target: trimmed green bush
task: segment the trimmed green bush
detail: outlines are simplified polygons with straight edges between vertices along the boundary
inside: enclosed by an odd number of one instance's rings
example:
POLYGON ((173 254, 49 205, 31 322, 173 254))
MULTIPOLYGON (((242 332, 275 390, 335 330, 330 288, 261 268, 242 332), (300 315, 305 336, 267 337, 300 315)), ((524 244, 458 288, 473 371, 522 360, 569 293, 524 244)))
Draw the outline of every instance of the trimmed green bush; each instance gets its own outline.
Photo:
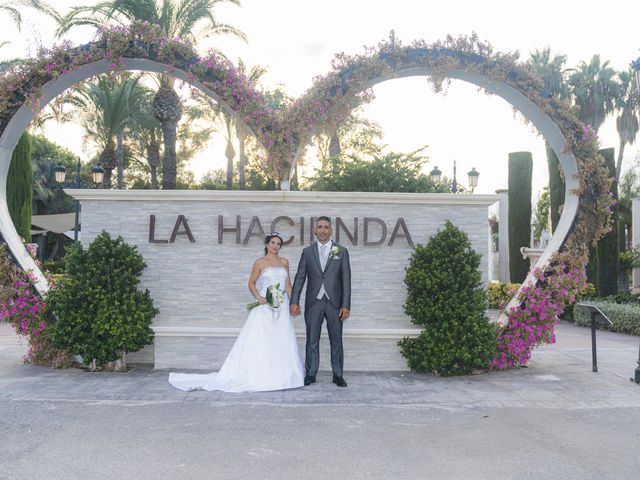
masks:
POLYGON ((502 309, 511 299, 520 286, 520 284, 514 283, 509 283, 491 282, 488 287, 488 294, 489 308, 494 309, 502 309))
POLYGON ((25 132, 20 138, 13 152, 7 180, 7 200, 9 212, 19 236, 21 236, 27 244, 31 242, 32 191, 32 177, 31 136, 25 132))
POLYGON ((472 248, 466 234, 447 221, 442 229, 430 239, 426 246, 417 245, 406 271, 405 281, 408 291, 405 311, 411 318, 412 323, 424 326, 424 330, 417 338, 406 337, 397 344, 411 369, 423 373, 432 372, 443 376, 472 373, 476 369, 486 369, 496 350, 496 331, 486 315, 487 297, 479 269, 480 257, 472 248))
POLYGON ((640 307, 640 294, 636 293, 625 292, 621 292, 616 294, 605 297, 599 300, 621 304, 634 304, 640 307))
POLYGON ((520 284, 529 272, 530 264, 529 260, 522 257, 520 247, 530 247, 531 224, 532 166, 532 156, 530 152, 514 152, 509 154, 508 165, 508 204, 509 254, 510 280, 520 284))
POLYGON ((55 345, 73 354, 81 355, 84 363, 102 367, 109 362, 120 360, 124 363, 124 353, 138 351, 152 342, 153 332, 150 327, 152 320, 158 313, 148 290, 138 290, 139 278, 146 265, 136 248, 125 243, 121 237, 113 239, 104 230, 89 246, 85 252, 78 242, 68 251, 65 277, 62 284, 47 294, 47 306, 59 319, 53 326, 52 339, 55 345))
MULTIPOLYGON (((622 333, 640 335, 640 304, 634 303, 621 304, 608 301, 594 300, 596 301, 589 301, 589 303, 597 306, 611 321, 613 325, 605 325, 599 324, 597 328, 622 333)), ((575 308, 573 314, 574 320, 577 325, 586 326, 591 326, 591 319, 584 314, 581 308, 575 308)))

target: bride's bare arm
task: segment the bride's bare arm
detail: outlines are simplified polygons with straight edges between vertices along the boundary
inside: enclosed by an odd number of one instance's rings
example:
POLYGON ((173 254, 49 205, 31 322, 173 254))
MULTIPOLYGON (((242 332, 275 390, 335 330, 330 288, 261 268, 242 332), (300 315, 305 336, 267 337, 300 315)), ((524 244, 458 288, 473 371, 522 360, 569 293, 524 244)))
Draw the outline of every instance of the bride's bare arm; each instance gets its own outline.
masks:
POLYGON ((287 271, 286 286, 286 291, 289 298, 291 298, 292 292, 292 285, 289 273, 289 263, 288 259, 284 258, 282 258, 283 264, 287 271))
POLYGON ((256 283, 261 271, 260 261, 256 260, 253 265, 253 266, 248 283, 248 287, 251 292, 259 303, 262 305, 266 304, 266 299, 261 296, 256 287, 256 283))

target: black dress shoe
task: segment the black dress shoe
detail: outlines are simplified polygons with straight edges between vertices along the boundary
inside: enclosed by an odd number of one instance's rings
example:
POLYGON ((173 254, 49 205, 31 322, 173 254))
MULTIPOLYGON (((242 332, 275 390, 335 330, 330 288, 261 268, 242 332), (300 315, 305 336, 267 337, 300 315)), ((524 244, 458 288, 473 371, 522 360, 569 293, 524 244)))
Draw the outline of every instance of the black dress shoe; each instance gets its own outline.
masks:
POLYGON ((333 383, 340 387, 347 387, 347 383, 344 379, 343 377, 334 375, 333 378, 333 383))
POLYGON ((311 384, 316 382, 316 377, 314 376, 305 376, 304 379, 304 386, 308 386, 311 384))

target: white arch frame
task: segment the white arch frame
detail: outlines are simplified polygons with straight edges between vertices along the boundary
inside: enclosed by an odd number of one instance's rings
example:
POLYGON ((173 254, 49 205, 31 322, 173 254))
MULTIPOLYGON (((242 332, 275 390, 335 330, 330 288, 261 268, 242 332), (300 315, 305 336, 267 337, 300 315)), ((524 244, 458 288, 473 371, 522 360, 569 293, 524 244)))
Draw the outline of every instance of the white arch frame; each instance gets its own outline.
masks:
MULTIPOLYGON (((42 271, 38 268, 22 243, 9 214, 8 206, 6 197, 8 174, 12 153, 20 138, 38 112, 24 103, 10 119, 0 138, 0 231, 21 268, 33 273, 34 284, 39 293, 45 293, 49 287, 48 283, 42 271)), ((165 64, 151 60, 134 58, 122 58, 122 69, 127 71, 136 70, 169 74, 186 82, 200 89, 232 115, 260 142, 260 138, 237 114, 228 104, 221 100, 215 92, 196 80, 188 80, 185 72, 165 64)), ((98 61, 83 65, 49 82, 42 87, 40 110, 57 96, 72 86, 97 75, 107 73, 112 70, 110 61, 98 61)))

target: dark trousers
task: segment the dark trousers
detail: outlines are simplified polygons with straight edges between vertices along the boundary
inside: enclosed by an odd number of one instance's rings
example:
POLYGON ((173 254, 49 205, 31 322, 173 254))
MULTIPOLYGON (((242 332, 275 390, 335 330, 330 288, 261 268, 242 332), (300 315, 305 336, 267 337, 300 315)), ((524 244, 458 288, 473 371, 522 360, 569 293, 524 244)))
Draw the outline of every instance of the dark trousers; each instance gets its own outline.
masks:
POLYGON ((344 361, 343 354, 342 337, 343 323, 339 317, 339 310, 332 305, 325 296, 322 300, 318 300, 312 305, 308 309, 305 313, 306 333, 306 352, 305 365, 306 375, 311 376, 316 376, 319 366, 319 344, 321 333, 322 323, 326 318, 331 350, 331 367, 334 375, 343 377, 343 365, 344 361))

